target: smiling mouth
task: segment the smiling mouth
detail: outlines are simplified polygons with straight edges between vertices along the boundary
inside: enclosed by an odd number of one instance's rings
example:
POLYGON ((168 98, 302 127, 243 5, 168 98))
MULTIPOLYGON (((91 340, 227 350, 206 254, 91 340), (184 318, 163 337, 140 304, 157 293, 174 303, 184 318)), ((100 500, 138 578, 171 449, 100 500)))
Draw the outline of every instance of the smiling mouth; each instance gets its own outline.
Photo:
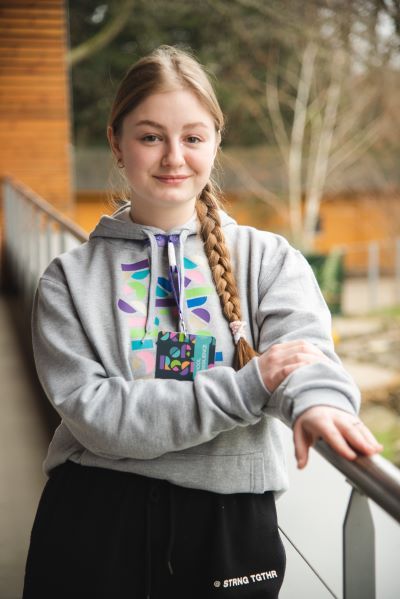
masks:
POLYGON ((185 179, 189 177, 189 175, 176 175, 172 174, 174 175, 162 175, 156 176, 157 178, 164 179, 185 179))
POLYGON ((180 175, 172 176, 168 175, 170 176, 155 176, 156 179, 162 182, 167 183, 179 183, 184 181, 190 177, 188 176, 182 176, 180 175))

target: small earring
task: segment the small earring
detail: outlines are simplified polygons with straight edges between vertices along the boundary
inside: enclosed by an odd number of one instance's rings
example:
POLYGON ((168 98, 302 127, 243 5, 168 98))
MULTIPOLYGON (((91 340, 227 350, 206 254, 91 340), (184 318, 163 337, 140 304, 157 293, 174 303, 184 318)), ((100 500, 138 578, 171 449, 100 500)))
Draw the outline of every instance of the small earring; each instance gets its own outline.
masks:
POLYGON ((123 159, 119 159, 118 158, 117 163, 118 168, 122 169, 123 167, 124 169, 124 164, 122 160, 123 159))

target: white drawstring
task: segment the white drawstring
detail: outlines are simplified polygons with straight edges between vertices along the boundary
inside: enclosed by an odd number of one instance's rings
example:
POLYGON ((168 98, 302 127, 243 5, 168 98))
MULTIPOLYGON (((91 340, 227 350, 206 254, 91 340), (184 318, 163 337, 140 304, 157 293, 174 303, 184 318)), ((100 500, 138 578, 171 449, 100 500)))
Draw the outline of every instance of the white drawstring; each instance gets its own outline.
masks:
MULTIPOLYGON (((174 296, 178 304, 179 316, 179 330, 182 332, 187 333, 186 326, 184 320, 183 312, 184 300, 184 272, 182 268, 179 270, 177 265, 175 248, 173 242, 169 240, 168 243, 168 256, 170 273, 176 273, 177 273, 178 283, 178 288, 176 292, 178 295, 174 296)), ((170 282, 173 284, 173 281, 170 282)), ((173 278, 173 274, 171 275, 173 278)))

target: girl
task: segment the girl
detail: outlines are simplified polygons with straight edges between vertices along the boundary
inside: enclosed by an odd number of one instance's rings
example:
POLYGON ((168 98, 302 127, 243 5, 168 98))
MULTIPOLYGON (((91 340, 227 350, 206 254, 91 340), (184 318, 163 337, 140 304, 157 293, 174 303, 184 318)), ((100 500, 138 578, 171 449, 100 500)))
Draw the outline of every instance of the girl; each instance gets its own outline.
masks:
POLYGON ((166 45, 137 62, 129 71, 117 90, 107 131, 111 149, 129 187, 129 198, 110 216, 103 216, 85 244, 54 259, 41 277, 35 297, 32 319, 33 344, 38 374, 46 394, 62 418, 44 464, 47 480, 33 527, 25 577, 24 599, 69 598, 275 598, 284 577, 285 555, 278 531, 274 497, 288 488, 278 419, 293 427, 298 467, 306 466, 309 447, 321 436, 345 458, 354 459, 357 451, 370 456, 380 449, 376 441, 356 415, 360 395, 334 352, 330 332, 330 316, 306 260, 281 237, 239 225, 222 210, 211 177, 224 126, 223 116, 205 71, 191 55, 166 45))

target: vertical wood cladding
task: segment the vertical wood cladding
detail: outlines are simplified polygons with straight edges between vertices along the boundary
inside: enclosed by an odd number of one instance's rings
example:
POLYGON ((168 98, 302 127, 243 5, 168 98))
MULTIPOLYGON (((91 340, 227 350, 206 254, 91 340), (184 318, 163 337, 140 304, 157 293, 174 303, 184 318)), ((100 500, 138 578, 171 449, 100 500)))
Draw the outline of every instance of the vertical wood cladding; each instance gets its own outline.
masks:
POLYGON ((0 175, 9 174, 20 180, 54 205, 67 212, 71 204, 71 141, 69 75, 66 61, 67 43, 67 12, 64 0, 0 0, 0 175))

